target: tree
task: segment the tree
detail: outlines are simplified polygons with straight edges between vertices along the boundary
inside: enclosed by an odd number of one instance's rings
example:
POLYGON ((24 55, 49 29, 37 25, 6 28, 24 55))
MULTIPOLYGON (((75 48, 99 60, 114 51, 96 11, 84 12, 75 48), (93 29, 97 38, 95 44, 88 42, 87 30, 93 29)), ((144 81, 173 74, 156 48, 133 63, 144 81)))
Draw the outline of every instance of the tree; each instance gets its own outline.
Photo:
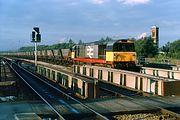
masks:
POLYGON ((138 57, 139 56, 144 56, 143 51, 144 47, 143 49, 143 46, 145 42, 144 40, 138 39, 140 40, 136 40, 135 43, 135 49, 138 57))
POLYGON ((69 44, 74 44, 73 40, 70 38, 69 40, 69 44))
POLYGON ((146 39, 145 37, 143 41, 142 39, 136 41, 135 44, 136 51, 138 56, 153 57, 156 55, 157 55, 158 51, 158 49, 156 45, 155 46, 151 37, 146 37, 146 39))
POLYGON ((156 54, 157 56, 158 50, 157 46, 153 43, 153 41, 151 37, 146 37, 145 39, 144 52, 144 56, 149 57, 155 57, 156 54))
POLYGON ((99 41, 105 42, 104 41, 106 40, 102 37, 99 41))
POLYGON ((75 45, 75 44, 72 39, 69 39, 69 41, 68 45, 69 43, 68 47, 70 48, 75 45))
POLYGON ((107 36, 105 40, 106 41, 108 41, 106 42, 113 40, 111 38, 107 36))
POLYGON ((83 40, 79 40, 78 44, 80 45, 85 44, 81 41, 83 40))
POLYGON ((166 54, 167 57, 170 50, 170 44, 172 43, 169 42, 167 43, 159 49, 166 54))
POLYGON ((177 40, 175 41, 170 44, 169 53, 170 53, 169 56, 170 57, 178 59, 180 58, 180 40, 177 40))

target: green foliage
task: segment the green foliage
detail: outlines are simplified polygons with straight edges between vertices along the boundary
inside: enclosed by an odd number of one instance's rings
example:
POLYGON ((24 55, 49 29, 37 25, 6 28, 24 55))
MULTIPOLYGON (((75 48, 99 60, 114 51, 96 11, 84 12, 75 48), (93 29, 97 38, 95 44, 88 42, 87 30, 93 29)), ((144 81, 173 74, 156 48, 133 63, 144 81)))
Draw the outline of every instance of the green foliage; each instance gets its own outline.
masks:
POLYGON ((168 42, 163 46, 160 48, 160 52, 161 51, 159 55, 156 57, 161 60, 166 59, 180 59, 180 40, 177 40, 173 42, 172 43, 168 42))
POLYGON ((144 47, 142 46, 146 43, 145 42, 144 40, 136 40, 135 43, 135 47, 137 55, 138 56, 144 56, 144 52, 143 51, 144 47))
MULTIPOLYGON (((69 39, 68 43, 61 43, 50 45, 38 45, 37 51, 38 50, 45 50, 60 49, 67 49, 72 48, 75 44, 75 42, 71 39, 69 39)), ((98 41, 87 43, 83 43, 83 41, 81 40, 79 40, 78 44, 82 45, 83 44, 88 44, 92 43, 97 44, 101 44, 108 43, 106 42, 113 40, 109 37, 105 37, 107 38, 102 38, 98 41)), ((34 46, 26 46, 28 47, 23 47, 19 48, 19 50, 17 51, 23 52, 28 51, 26 52, 30 51, 34 51, 34 46)))
POLYGON ((19 51, 23 51, 21 52, 28 51, 33 51, 34 49, 34 47, 30 46, 26 47, 23 47, 19 48, 18 52, 19 51))
MULTIPOLYGON (((169 54, 166 55, 171 58, 180 59, 180 40, 177 40, 171 43, 168 44, 170 44, 169 47, 169 54)), ((165 44, 165 46, 166 46, 166 45, 165 44)))
POLYGON ((165 53, 166 57, 169 53, 170 49, 170 42, 168 42, 168 43, 161 47, 160 50, 165 53))
POLYGON ((87 44, 93 43, 96 44, 105 44, 109 42, 110 41, 112 41, 112 38, 108 37, 104 38, 103 37, 99 40, 94 42, 86 43, 87 44))
MULTIPOLYGON (((70 39, 68 43, 60 43, 52 45, 39 45, 37 48, 37 50, 45 50, 60 49, 66 49, 70 48, 76 44, 70 39)), ((29 46, 27 47, 21 47, 18 51, 24 52, 27 51, 34 51, 34 46, 29 46)))
POLYGON ((158 50, 157 46, 155 46, 152 39, 150 38, 152 37, 144 37, 146 38, 135 41, 135 48, 138 56, 153 57, 156 55, 157 55, 158 51, 158 50))
MULTIPOLYGON (((66 46, 65 44, 65 47, 70 48, 74 46, 75 44, 72 39, 70 39, 68 45, 66 46)), ((62 44, 63 44, 63 43, 62 42, 62 44)))

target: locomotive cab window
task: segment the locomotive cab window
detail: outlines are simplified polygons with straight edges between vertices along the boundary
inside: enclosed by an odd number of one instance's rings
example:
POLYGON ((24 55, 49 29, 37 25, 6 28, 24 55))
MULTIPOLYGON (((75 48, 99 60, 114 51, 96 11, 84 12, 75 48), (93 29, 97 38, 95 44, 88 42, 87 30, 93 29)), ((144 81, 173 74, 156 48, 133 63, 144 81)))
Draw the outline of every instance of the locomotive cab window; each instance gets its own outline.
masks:
POLYGON ((134 43, 115 43, 113 47, 113 51, 116 52, 135 52, 135 50, 134 43))

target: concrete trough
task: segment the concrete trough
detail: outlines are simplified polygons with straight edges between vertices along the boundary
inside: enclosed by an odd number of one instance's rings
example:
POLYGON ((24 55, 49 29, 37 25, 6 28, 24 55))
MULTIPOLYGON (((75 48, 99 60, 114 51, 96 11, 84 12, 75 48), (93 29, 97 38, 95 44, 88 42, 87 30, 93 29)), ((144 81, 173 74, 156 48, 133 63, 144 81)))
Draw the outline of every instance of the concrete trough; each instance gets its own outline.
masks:
POLYGON ((90 77, 95 78, 99 80, 105 81, 116 85, 121 86, 142 92, 163 96, 174 95, 178 95, 180 94, 180 90, 177 89, 180 87, 180 81, 168 78, 163 78, 145 74, 134 72, 109 68, 104 67, 92 66, 87 65, 83 66, 78 65, 74 65, 73 68, 73 72, 76 73, 90 77))
POLYGON ((163 77, 173 79, 180 80, 180 71, 174 70, 161 69, 153 68, 146 67, 142 67, 141 73, 146 74, 147 74, 159 77, 163 77))
POLYGON ((172 70, 179 71, 180 71, 180 65, 176 65, 178 66, 172 66, 172 70))
POLYGON ((55 69, 51 67, 47 66, 47 63, 43 65, 42 64, 38 64, 37 68, 37 72, 41 75, 51 80, 59 85, 64 88, 72 92, 78 96, 79 97, 83 99, 90 98, 96 98, 96 89, 99 89, 96 86, 97 82, 96 84, 97 81, 93 81, 89 79, 83 77, 77 76, 73 75, 75 74, 64 72, 66 71, 61 71, 57 69, 55 69))

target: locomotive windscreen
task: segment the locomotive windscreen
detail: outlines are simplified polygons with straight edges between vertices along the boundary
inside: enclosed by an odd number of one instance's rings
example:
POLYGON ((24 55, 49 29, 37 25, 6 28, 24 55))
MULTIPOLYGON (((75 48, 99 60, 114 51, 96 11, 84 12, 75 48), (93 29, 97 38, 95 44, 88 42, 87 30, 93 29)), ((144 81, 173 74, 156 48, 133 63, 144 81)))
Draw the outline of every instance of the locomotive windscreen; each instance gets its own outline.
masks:
POLYGON ((135 52, 135 48, 134 43, 115 43, 113 46, 113 52, 135 52))

